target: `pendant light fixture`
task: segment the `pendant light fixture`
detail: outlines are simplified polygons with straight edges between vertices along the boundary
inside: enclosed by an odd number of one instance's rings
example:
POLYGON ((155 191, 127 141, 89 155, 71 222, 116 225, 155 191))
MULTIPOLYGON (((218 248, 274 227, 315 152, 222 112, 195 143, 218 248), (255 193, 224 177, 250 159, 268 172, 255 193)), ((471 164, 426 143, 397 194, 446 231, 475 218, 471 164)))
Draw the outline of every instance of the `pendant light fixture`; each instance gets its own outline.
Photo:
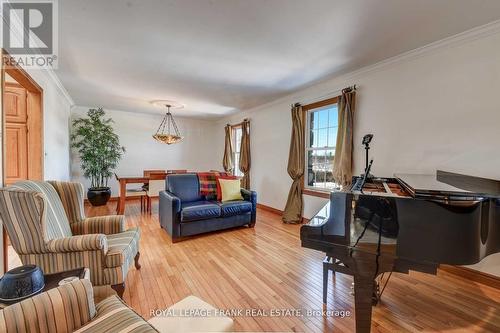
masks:
POLYGON ((181 141, 184 138, 181 136, 175 121, 170 111, 171 108, 182 108, 182 105, 171 101, 153 101, 152 103, 157 105, 161 105, 167 109, 167 111, 158 128, 156 132, 153 136, 153 138, 162 143, 168 144, 169 145, 177 143, 181 141))

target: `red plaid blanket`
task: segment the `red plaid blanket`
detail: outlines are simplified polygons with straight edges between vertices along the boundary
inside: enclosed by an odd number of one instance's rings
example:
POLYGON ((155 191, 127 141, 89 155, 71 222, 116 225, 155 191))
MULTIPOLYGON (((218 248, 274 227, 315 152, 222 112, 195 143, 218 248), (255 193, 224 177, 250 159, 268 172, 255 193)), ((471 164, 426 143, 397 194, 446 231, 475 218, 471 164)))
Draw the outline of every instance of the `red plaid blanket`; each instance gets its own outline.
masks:
POLYGON ((220 173, 212 172, 198 172, 197 174, 199 179, 200 187, 200 194, 206 196, 208 200, 209 199, 215 197, 216 197, 217 191, 217 177, 220 173))

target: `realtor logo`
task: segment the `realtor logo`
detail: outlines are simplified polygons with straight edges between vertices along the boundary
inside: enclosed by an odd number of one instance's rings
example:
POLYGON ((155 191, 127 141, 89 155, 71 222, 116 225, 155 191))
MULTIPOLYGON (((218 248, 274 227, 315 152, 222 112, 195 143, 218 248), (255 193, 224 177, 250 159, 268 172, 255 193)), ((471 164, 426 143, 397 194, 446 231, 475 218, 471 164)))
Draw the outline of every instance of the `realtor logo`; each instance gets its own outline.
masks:
POLYGON ((8 54, 3 60, 5 65, 20 65, 24 67, 51 68, 55 68, 57 57, 57 2, 53 0, 29 1, 15 1, 11 0, 7 2, 2 0, 2 46, 8 54))

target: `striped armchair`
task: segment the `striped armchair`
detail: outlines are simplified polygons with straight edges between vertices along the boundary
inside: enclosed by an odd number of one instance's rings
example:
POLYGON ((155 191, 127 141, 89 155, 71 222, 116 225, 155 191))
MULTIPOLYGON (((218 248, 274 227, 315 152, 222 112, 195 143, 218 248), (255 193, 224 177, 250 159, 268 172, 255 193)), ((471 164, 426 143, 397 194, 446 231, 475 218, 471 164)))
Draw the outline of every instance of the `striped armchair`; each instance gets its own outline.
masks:
POLYGON ((82 279, 55 288, 0 310, 0 332, 11 333, 25 332, 36 333, 61 333, 78 332, 82 333, 113 332, 146 333, 158 331, 115 296, 110 297, 95 305, 93 299, 92 285, 88 280, 82 279))
POLYGON ((32 181, 23 181, 0 190, 0 216, 8 233, 13 247, 24 264, 34 264, 40 266, 45 273, 52 273, 87 266, 90 270, 90 278, 93 285, 111 285, 121 298, 124 292, 126 275, 134 259, 135 267, 139 270, 139 244, 140 232, 138 228, 125 229, 124 215, 117 215, 86 218, 84 214, 83 201, 83 187, 81 183, 53 181, 48 182, 32 181))

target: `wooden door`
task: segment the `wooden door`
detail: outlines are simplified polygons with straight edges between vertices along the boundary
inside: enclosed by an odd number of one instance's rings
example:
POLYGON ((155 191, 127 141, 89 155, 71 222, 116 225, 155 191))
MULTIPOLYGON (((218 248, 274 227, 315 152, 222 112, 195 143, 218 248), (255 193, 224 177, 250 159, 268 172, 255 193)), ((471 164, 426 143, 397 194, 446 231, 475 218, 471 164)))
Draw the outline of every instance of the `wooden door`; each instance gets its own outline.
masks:
POLYGON ((9 185, 20 180, 28 179, 28 128, 27 105, 27 94, 25 89, 19 85, 14 83, 6 83, 4 95, 5 125, 5 148, 6 152, 5 157, 5 185, 9 185))
POLYGON ((18 181, 28 179, 28 167, 27 144, 27 124, 7 123, 5 129, 6 148, 8 153, 6 156, 6 173, 5 177, 6 185, 9 185, 18 181))
MULTIPOLYGON (((1 132, 3 139, 2 165, 3 169, 3 186, 7 185, 22 179, 43 180, 44 161, 43 146, 43 90, 30 75, 19 66, 7 66, 2 62, 2 70, 0 74, 0 81, 2 93, 0 95, 0 104, 3 108, 3 127, 1 132), (16 82, 5 82, 6 74, 16 82)), ((3 229, 3 263, 4 273, 8 268, 8 239, 5 229, 3 229)), ((1 58, 10 56, 0 47, 0 54, 1 58)))
POLYGON ((18 84, 7 82, 5 85, 4 101, 5 119, 6 123, 27 123, 26 90, 18 84))

